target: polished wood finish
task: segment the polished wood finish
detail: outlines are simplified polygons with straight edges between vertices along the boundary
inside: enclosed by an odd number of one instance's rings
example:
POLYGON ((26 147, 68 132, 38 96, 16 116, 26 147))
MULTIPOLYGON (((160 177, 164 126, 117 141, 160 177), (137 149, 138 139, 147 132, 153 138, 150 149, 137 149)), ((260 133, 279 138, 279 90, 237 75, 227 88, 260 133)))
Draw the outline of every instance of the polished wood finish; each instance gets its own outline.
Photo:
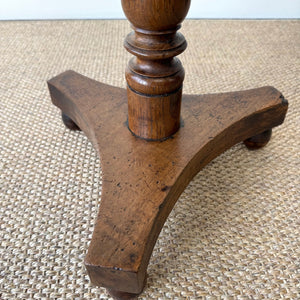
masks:
POLYGON ((129 129, 137 136, 149 140, 162 140, 167 138, 178 131, 180 127, 180 116, 182 92, 182 86, 184 78, 184 70, 179 59, 175 57, 181 53, 186 49, 187 44, 183 35, 177 32, 188 11, 190 4, 190 0, 167 0, 163 1, 159 0, 130 1, 126 0, 122 0, 122 5, 125 13, 132 25, 134 32, 130 33, 127 37, 124 44, 126 49, 135 56, 130 61, 127 68, 126 73, 128 100, 128 121, 129 129))
POLYGON ((94 284, 107 287, 116 298, 125 299, 141 292, 144 287, 148 263, 157 238, 166 219, 183 190, 195 175, 214 158, 235 144, 267 131, 283 122, 288 107, 287 102, 274 87, 265 87, 247 91, 205 95, 184 95, 182 105, 182 124, 179 131, 163 142, 150 142, 136 137, 127 129, 127 99, 126 90, 106 85, 87 78, 72 71, 68 71, 50 80, 49 87, 53 103, 57 106, 79 126, 90 139, 100 154, 103 175, 102 196, 100 208, 92 239, 85 262, 91 280, 94 284))
POLYGON ((146 271, 152 251, 162 227, 178 198, 193 177, 214 158, 235 144, 243 141, 249 149, 257 149, 264 146, 270 140, 272 128, 281 124, 285 118, 288 103, 274 87, 266 87, 245 91, 206 95, 185 95, 182 101, 182 86, 184 78, 184 70, 177 56, 185 50, 187 44, 183 35, 177 32, 189 9, 190 0, 122 0, 123 9, 131 23, 134 31, 127 36, 124 44, 126 49, 135 56, 130 60, 126 70, 127 90, 114 87, 100 83, 71 71, 63 73, 48 82, 50 92, 53 103, 61 109, 63 122, 70 129, 83 131, 91 140, 101 157, 102 175, 102 199, 94 231, 85 261, 86 267, 91 280, 95 285, 104 286, 115 299, 132 299, 142 292, 146 282, 146 271))

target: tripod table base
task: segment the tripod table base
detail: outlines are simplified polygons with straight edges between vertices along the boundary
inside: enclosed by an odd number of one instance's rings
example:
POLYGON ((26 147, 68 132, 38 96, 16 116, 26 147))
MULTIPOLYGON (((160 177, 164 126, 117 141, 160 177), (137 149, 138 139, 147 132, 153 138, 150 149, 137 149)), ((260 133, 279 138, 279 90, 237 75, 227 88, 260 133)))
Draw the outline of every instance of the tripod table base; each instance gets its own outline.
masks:
POLYGON ((184 95, 182 100, 181 117, 181 128, 176 134, 163 141, 147 141, 134 136, 127 128, 127 90, 103 84, 71 71, 67 71, 48 81, 52 102, 61 109, 66 127, 73 129, 79 128, 89 137, 100 156, 103 175, 102 196, 99 212, 85 262, 92 283, 108 288, 117 299, 128 299, 142 292, 146 279, 146 271, 153 248, 163 225, 180 195, 191 180, 204 166, 227 149, 242 141, 251 149, 264 146, 270 138, 272 128, 281 124, 284 120, 288 105, 282 94, 272 87, 264 87, 246 91, 204 95, 184 95))

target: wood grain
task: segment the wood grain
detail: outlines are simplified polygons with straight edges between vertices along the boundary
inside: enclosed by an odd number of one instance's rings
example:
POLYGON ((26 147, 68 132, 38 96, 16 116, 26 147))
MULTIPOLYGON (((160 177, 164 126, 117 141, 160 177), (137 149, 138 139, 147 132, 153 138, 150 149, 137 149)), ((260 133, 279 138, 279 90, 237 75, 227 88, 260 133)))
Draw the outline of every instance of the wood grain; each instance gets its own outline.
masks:
POLYGON ((130 33, 125 40, 124 47, 135 56, 129 62, 126 72, 128 104, 128 124, 130 129, 135 135, 148 140, 162 140, 167 138, 178 131, 180 127, 180 114, 182 94, 182 86, 184 78, 184 69, 179 59, 175 57, 181 53, 186 49, 187 45, 186 41, 183 35, 177 32, 188 11, 190 4, 190 0, 181 1, 173 0, 157 0, 131 1, 123 0, 122 5, 125 13, 132 25, 134 32, 130 33))
POLYGON ((101 203, 92 239, 85 262, 91 281, 95 284, 121 292, 137 294, 143 290, 148 263, 157 238, 166 219, 180 195, 192 178, 210 161, 230 147, 281 124, 284 120, 288 105, 282 95, 274 87, 264 87, 246 91, 207 95, 184 95, 182 103, 182 113, 181 130, 163 142, 150 142, 136 137, 127 129, 127 101, 126 90, 105 85, 71 71, 68 71, 48 81, 52 101, 57 106, 79 126, 90 139, 100 154, 103 177, 101 203))

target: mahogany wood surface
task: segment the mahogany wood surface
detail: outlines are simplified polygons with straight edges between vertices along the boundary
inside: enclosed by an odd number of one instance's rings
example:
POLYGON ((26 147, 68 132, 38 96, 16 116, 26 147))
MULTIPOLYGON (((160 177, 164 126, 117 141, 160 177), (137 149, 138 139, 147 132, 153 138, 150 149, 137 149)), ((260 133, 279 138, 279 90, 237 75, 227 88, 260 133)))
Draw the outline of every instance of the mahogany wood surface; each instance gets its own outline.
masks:
MULTIPOLYGON (((181 129, 165 141, 146 141, 135 136, 128 129, 127 112, 128 114, 126 90, 103 84, 69 70, 52 79, 48 83, 52 100, 90 139, 100 154, 103 177, 101 203, 92 239, 85 262, 91 280, 94 284, 112 289, 118 299, 127 299, 131 294, 139 294, 143 289, 145 283, 147 266, 155 243, 165 221, 181 193, 195 175, 214 158, 235 144, 264 133, 283 122, 288 106, 287 102, 274 87, 264 87, 247 91, 205 95, 185 95, 182 102, 181 129)), ((256 146, 263 146, 264 142, 256 146)))
POLYGON ((130 299, 142 292, 146 281, 146 271, 153 248, 164 223, 181 193, 195 175, 214 158, 237 143, 243 141, 249 149, 257 149, 266 145, 270 138, 273 127, 282 124, 289 104, 274 87, 264 87, 247 91, 205 95, 185 95, 182 100, 182 88, 184 77, 184 70, 177 56, 187 48, 186 40, 178 31, 190 5, 190 0, 122 0, 123 9, 134 31, 127 36, 124 44, 126 49, 135 56, 129 62, 126 71, 127 90, 114 87, 100 83, 71 71, 63 73, 48 82, 50 92, 53 103, 61 109, 63 122, 71 130, 83 130, 93 143, 101 158, 102 174, 102 197, 99 212, 85 262, 92 283, 106 287, 111 295, 116 299, 130 299))
POLYGON ((127 68, 126 73, 128 100, 128 124, 130 129, 135 135, 148 140, 162 140, 177 132, 180 127, 180 115, 182 92, 182 86, 184 78, 184 70, 179 59, 175 57, 181 53, 186 49, 187 45, 186 41, 183 35, 177 32, 189 9, 190 5, 190 0, 168 0, 164 1, 158 0, 152 0, 134 1, 122 0, 122 4, 124 11, 134 30, 127 37, 124 44, 126 49, 135 56, 130 61, 127 68))

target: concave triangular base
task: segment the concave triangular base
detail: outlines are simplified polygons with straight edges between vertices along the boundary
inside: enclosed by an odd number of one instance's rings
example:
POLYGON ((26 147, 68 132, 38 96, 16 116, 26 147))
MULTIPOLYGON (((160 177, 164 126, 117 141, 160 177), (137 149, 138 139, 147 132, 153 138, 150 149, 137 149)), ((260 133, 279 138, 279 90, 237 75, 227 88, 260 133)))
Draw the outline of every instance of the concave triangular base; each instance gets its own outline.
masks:
POLYGON ((182 101, 182 126, 174 136, 162 142, 149 142, 133 136, 127 128, 127 103, 126 90, 110 86, 97 82, 72 71, 68 71, 48 81, 52 100, 70 119, 66 126, 76 130, 75 123, 88 136, 100 154, 103 175, 102 196, 99 212, 92 239, 85 262, 91 280, 94 284, 112 289, 117 298, 127 298, 142 291, 145 283, 147 266, 157 238, 166 219, 180 195, 191 180, 203 167, 220 154, 237 143, 247 140, 246 144, 254 149, 267 143, 270 137, 270 129, 282 123, 288 107, 287 102, 274 87, 264 87, 247 91, 197 96, 185 95, 182 101))

